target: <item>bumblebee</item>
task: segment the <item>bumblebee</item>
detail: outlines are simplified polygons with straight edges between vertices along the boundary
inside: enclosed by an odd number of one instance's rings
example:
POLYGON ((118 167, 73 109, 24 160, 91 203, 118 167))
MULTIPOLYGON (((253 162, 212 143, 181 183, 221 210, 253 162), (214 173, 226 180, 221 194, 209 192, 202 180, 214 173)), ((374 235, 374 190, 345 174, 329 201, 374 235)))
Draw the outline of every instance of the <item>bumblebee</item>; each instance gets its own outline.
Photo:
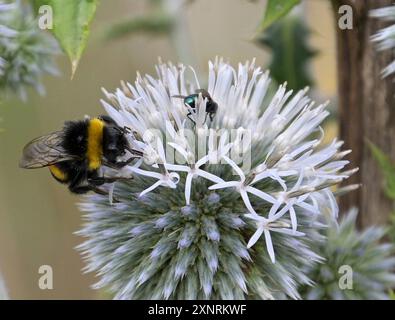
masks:
MULTIPOLYGON (((207 119, 207 116, 209 116, 211 122, 212 121, 216 113, 218 108, 218 104, 213 100, 207 90, 203 89, 198 89, 195 93, 188 96, 179 95, 175 95, 172 97, 176 98, 180 98, 184 99, 184 104, 188 106, 195 112, 196 112, 196 102, 199 96, 199 94, 201 94, 203 99, 207 99, 206 106, 206 115, 204 123, 207 119)), ((188 118, 193 122, 195 121, 189 116, 193 113, 190 110, 187 115, 188 118)))
POLYGON ((24 148, 22 157, 20 163, 21 168, 31 169, 48 167, 51 174, 58 182, 68 185, 69 190, 73 193, 82 194, 92 191, 101 194, 108 194, 100 186, 106 183, 110 183, 123 178, 119 177, 106 177, 101 174, 101 167, 104 166, 114 169, 120 169, 130 163, 136 158, 142 156, 141 152, 131 148, 127 140, 126 135, 130 129, 126 127, 122 128, 116 124, 114 120, 106 115, 93 118, 87 118, 77 121, 69 121, 65 122, 63 129, 37 138, 28 143, 24 148), (119 157, 126 156, 126 151, 129 151, 130 157, 124 161, 119 161, 119 157))

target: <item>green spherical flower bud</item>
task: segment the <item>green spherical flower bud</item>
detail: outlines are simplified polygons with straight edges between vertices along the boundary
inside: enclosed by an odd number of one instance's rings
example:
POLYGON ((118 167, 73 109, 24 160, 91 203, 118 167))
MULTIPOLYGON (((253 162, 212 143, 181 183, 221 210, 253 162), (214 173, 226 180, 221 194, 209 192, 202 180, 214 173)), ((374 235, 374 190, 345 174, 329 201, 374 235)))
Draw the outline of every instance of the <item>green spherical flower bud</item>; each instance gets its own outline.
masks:
POLYGON ((39 28, 30 6, 23 4, 21 0, 13 3, 8 3, 0 2, 0 91, 16 93, 21 99, 26 100, 27 96, 26 88, 31 87, 37 90, 40 94, 44 94, 45 90, 41 81, 44 74, 56 75, 59 74, 54 64, 54 56, 59 53, 59 49, 55 40, 47 33, 39 28))

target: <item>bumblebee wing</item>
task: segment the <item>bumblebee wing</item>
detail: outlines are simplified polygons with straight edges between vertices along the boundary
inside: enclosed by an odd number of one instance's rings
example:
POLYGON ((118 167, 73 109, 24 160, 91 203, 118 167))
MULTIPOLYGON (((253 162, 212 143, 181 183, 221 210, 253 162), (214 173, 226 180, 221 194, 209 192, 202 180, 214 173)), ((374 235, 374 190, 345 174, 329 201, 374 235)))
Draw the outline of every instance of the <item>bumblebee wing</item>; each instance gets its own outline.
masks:
POLYGON ((37 138, 28 143, 24 148, 22 158, 19 164, 21 168, 39 168, 51 165, 63 161, 76 159, 74 156, 67 155, 62 145, 63 137, 63 131, 58 131, 37 138))

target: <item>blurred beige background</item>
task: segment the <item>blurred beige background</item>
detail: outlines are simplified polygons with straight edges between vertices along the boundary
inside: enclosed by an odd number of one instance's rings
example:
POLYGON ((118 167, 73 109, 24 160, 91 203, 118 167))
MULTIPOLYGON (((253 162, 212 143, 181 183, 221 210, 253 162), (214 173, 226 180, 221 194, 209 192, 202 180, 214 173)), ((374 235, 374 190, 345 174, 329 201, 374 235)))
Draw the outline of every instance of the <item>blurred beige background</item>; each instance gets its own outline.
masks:
MULTIPOLYGON (((57 78, 47 78, 45 82, 47 90, 46 97, 39 97, 34 92, 30 93, 28 102, 23 104, 16 100, 3 101, 0 107, 1 127, 6 130, 0 136, 0 268, 12 299, 90 299, 106 297, 105 293, 91 290, 89 286, 95 282, 94 275, 84 275, 80 272, 84 264, 74 248, 82 240, 73 234, 81 224, 80 213, 77 208, 78 197, 72 195, 61 185, 55 182, 46 170, 20 170, 18 164, 21 150, 25 143, 37 136, 60 128, 64 120, 83 118, 84 114, 96 115, 103 112, 99 100, 102 96, 100 88, 115 89, 121 79, 133 81, 137 70, 143 73, 153 73, 158 54, 165 60, 178 61, 168 37, 142 34, 135 35, 115 41, 104 42, 99 38, 105 27, 124 18, 144 13, 147 8, 144 0, 101 1, 92 30, 92 35, 74 80, 70 81, 69 65, 66 56, 61 56, 58 61, 63 76, 57 78), (38 286, 38 267, 45 264, 52 265, 54 273, 54 290, 40 290, 38 286)), ((185 14, 190 33, 191 48, 197 59, 197 69, 206 72, 207 60, 219 55, 229 59, 233 63, 256 57, 259 65, 266 66, 269 54, 250 41, 262 16, 265 1, 229 0, 196 0, 187 7, 185 14)), ((335 51, 332 16, 328 0, 309 0, 303 9, 313 31, 312 46, 320 50, 321 54, 315 59, 312 70, 321 96, 330 97, 335 96, 335 51)))

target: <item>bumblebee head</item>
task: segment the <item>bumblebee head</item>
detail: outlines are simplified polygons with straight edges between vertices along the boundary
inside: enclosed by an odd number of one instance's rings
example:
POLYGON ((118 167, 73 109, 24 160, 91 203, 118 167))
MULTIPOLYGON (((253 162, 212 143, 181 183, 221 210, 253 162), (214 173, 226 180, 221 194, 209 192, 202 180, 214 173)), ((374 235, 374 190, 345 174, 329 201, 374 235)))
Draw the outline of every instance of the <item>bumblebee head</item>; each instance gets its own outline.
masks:
POLYGON ((106 126, 104 130, 103 137, 103 155, 108 161, 112 162, 116 162, 117 158, 126 154, 126 150, 129 148, 129 144, 125 135, 125 131, 120 128, 121 127, 115 126, 106 126))

